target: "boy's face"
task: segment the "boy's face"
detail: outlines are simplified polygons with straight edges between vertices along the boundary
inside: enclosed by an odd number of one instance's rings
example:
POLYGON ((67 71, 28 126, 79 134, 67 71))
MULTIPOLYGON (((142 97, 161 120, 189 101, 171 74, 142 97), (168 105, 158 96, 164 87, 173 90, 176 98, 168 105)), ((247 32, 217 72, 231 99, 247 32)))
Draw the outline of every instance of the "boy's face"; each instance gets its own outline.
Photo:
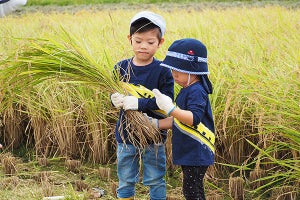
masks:
POLYGON ((163 44, 164 40, 163 37, 159 42, 158 35, 158 29, 154 29, 144 32, 140 33, 136 33, 131 36, 132 37, 128 36, 129 41, 130 41, 133 48, 134 54, 135 54, 134 61, 141 65, 145 65, 151 63, 154 55, 160 46, 163 44))
POLYGON ((182 87, 186 87, 191 84, 195 82, 196 79, 197 81, 197 77, 196 75, 190 74, 190 76, 189 78, 189 74, 181 72, 174 70, 172 70, 172 75, 174 79, 174 81, 182 87))

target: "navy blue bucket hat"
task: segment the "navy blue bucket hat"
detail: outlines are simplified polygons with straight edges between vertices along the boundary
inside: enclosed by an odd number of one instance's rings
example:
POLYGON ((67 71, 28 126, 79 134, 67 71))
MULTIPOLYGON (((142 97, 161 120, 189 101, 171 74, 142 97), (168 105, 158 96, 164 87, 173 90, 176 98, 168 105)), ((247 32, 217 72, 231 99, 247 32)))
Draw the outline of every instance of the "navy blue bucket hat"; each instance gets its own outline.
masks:
POLYGON ((212 85, 207 76, 209 74, 207 60, 207 49, 205 45, 200 41, 195 39, 189 38, 177 40, 172 43, 168 50, 166 57, 161 64, 161 66, 169 68, 169 69, 185 73, 190 74, 198 75, 200 81, 204 87, 206 91, 210 94, 212 93, 212 85))
POLYGON ((207 50, 205 45, 201 42, 195 39, 189 38, 184 39, 176 40, 169 48, 166 57, 162 63, 161 65, 170 69, 185 73, 199 75, 209 74, 207 63, 207 50))

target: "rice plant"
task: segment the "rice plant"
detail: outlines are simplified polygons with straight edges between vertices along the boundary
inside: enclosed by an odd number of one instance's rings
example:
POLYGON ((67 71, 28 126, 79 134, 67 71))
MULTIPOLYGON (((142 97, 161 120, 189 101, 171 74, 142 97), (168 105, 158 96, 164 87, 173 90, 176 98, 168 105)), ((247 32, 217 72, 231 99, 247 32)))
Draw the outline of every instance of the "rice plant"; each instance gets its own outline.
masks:
MULTIPOLYGON (((245 199, 295 199, 299 198, 299 115, 299 77, 299 40, 299 7, 291 8, 274 5, 218 8, 206 7, 201 4, 193 4, 193 7, 178 5, 174 8, 150 7, 165 17, 167 24, 165 43, 157 54, 158 59, 163 59, 167 48, 175 39, 186 37, 194 37, 204 42, 208 49, 209 70, 214 89, 211 99, 216 125, 216 164, 209 168, 206 179, 206 188, 210 199, 228 199, 235 195, 235 190, 240 189, 245 199), (239 181, 238 185, 231 181, 239 181)), ((62 13, 43 15, 36 13, 25 15, 19 18, 11 17, 1 19, 0 28, 1 41, 0 50, 0 97, 2 114, 11 124, 6 124, 6 132, 11 131, 11 140, 7 134, 6 141, 16 147, 11 141, 25 132, 22 137, 33 134, 37 156, 56 155, 65 151, 66 157, 87 158, 97 163, 105 163, 111 160, 100 153, 114 152, 114 144, 105 139, 113 139, 113 132, 117 111, 110 106, 109 93, 113 91, 126 92, 117 83, 111 80, 112 65, 118 60, 130 56, 130 46, 125 41, 130 17, 135 13, 135 9, 95 12, 81 11, 74 14, 62 13), (59 24, 64 24, 63 32, 59 24), (67 141, 68 145, 64 145, 62 141, 67 141), (15 37, 7 37, 12 33, 15 37), (90 71, 85 71, 86 65, 90 71), (61 133, 54 135, 53 131, 61 133), (25 24, 20 28, 19 23, 25 24)), ((172 170, 177 169, 171 162, 170 142, 168 139, 168 168, 172 170)))

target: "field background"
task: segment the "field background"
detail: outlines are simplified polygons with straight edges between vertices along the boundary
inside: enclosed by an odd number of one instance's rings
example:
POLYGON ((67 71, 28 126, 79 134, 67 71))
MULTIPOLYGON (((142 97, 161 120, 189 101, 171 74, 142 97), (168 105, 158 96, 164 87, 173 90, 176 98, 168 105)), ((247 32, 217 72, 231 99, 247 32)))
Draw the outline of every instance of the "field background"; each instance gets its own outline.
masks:
MULTIPOLYGON (((108 96, 115 88, 114 83, 103 83, 100 74, 108 74, 117 61, 132 56, 131 48, 126 38, 130 19, 137 12, 145 9, 154 11, 164 16, 167 22, 166 42, 158 52, 156 58, 163 59, 168 47, 174 40, 186 37, 195 37, 207 45, 209 64, 214 90, 211 100, 217 128, 216 163, 208 171, 205 182, 207 199, 275 199, 299 200, 300 176, 300 94, 300 45, 300 14, 298 1, 235 1, 187 2, 169 3, 165 1, 107 2, 103 1, 32 1, 28 0, 28 4, 13 14, 0 19, 0 141, 5 146, 1 152, 0 193, 1 199, 42 199, 43 196, 64 195, 70 199, 87 199, 93 187, 103 188, 107 192, 102 199, 115 199, 114 193, 117 183, 113 131, 117 111, 111 107, 108 96), (60 75, 64 68, 70 66, 70 74, 60 75), (80 66, 82 70, 77 75, 76 66, 80 66)), ((166 176, 169 199, 182 199, 180 168, 172 165, 171 160, 170 143, 168 140, 168 172, 166 176)), ((149 199, 148 190, 139 183, 137 189, 137 199, 149 199)))

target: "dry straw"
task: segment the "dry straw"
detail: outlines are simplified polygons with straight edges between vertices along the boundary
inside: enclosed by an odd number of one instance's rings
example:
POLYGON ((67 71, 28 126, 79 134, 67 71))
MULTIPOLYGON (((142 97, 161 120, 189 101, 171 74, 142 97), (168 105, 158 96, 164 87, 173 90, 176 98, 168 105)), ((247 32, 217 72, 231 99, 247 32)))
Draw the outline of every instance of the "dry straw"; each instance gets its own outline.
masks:
POLYGON ((18 184, 20 184, 21 181, 20 181, 19 177, 15 176, 13 176, 11 177, 3 178, 0 183, 0 189, 3 190, 12 190, 16 188, 18 184))
POLYGON ((67 169, 67 170, 72 172, 77 173, 80 171, 81 163, 79 160, 67 160, 65 161, 65 165, 67 169))
POLYGON ((99 166, 98 173, 100 178, 110 180, 111 178, 111 170, 110 168, 100 167, 99 166))
POLYGON ((37 160, 40 166, 48 166, 49 165, 49 161, 48 158, 44 157, 38 157, 37 160))
POLYGON ((229 193, 232 198, 238 200, 244 200, 245 196, 244 198, 244 179, 241 177, 230 177, 229 180, 229 193))
POLYGON ((87 184, 82 180, 76 180, 75 183, 75 187, 77 191, 83 191, 88 189, 88 184, 87 184))
POLYGON ((3 170, 6 175, 13 175, 17 173, 17 167, 16 169, 17 162, 17 158, 13 156, 9 155, 7 156, 5 156, 2 160, 3 170))
POLYGON ((54 185, 47 180, 46 181, 42 181, 41 183, 42 187, 42 192, 43 196, 47 197, 48 196, 53 196, 54 192, 54 185))
MULTIPOLYGON (((158 129, 155 128, 142 112, 140 112, 128 110, 125 113, 124 121, 122 121, 122 124, 126 124, 126 127, 124 127, 128 134, 129 141, 135 146, 140 148, 144 148, 150 143, 148 142, 153 142, 156 144, 158 144, 162 142, 162 138, 160 133, 158 129)), ((125 141, 126 139, 123 134, 123 126, 120 126, 120 132, 121 138, 125 141)))

